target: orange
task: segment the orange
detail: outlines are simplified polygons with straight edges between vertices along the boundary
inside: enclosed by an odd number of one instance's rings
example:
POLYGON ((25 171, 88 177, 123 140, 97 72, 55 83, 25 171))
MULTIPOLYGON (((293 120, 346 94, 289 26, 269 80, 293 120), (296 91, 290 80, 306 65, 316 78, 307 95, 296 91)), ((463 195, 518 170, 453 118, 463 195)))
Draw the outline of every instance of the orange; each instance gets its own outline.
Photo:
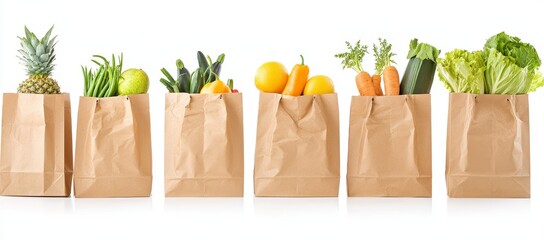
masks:
POLYGON ((303 93, 303 95, 308 95, 323 94, 334 93, 334 87, 333 82, 329 77, 322 75, 316 75, 307 80, 303 93))
POLYGON ((268 62, 261 65, 257 70, 255 76, 255 84, 257 88, 262 92, 275 93, 282 93, 284 89, 288 79, 288 74, 286 69, 281 63, 277 62, 268 62))
POLYGON ((222 81, 218 79, 218 80, 208 83, 204 85, 200 92, 200 94, 209 94, 226 93, 230 93, 230 88, 222 81))

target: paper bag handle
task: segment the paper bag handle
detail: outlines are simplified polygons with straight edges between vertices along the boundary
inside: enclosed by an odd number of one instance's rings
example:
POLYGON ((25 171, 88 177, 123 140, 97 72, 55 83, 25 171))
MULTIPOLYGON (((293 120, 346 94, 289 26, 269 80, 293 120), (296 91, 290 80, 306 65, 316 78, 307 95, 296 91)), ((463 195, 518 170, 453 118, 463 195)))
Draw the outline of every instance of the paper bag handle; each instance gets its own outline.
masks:
POLYGON ((516 97, 514 96, 511 96, 505 100, 510 104, 511 108, 510 109, 511 113, 516 119, 520 120, 521 118, 516 110, 516 97))
POLYGON ((368 104, 369 105, 368 108, 367 115, 364 117, 367 119, 369 119, 372 112, 375 99, 376 98, 372 97, 368 104))

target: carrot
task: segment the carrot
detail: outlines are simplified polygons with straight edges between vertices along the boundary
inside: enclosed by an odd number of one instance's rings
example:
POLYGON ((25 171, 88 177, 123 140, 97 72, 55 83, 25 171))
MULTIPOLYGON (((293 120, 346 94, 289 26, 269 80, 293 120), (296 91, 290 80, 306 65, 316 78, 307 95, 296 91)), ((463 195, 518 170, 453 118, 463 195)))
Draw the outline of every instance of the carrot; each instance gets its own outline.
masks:
POLYGON ((383 96, 383 92, 381 86, 381 76, 378 74, 376 74, 372 76, 373 87, 375 92, 377 96, 383 96))
POLYGON ((385 95, 388 96, 392 96, 399 95, 400 89, 399 75, 397 69, 393 66, 389 65, 384 68, 383 73, 384 86, 385 90, 385 95))
POLYGON ((373 77, 374 82, 374 86, 380 87, 379 80, 380 82, 379 76, 383 74, 383 80, 384 84, 385 96, 390 96, 399 95, 400 87, 398 70, 390 64, 397 63, 391 58, 396 55, 396 54, 391 51, 393 45, 389 44, 385 39, 378 38, 379 46, 375 44, 373 46, 374 56, 376 60, 375 67, 376 73, 373 77), (374 80, 376 76, 376 80, 374 80), (375 82, 378 81, 378 83, 375 82))
POLYGON ((363 70, 362 66, 364 57, 368 52, 368 45, 361 45, 361 41, 359 39, 354 45, 346 41, 346 44, 349 51, 341 53, 335 55, 336 58, 342 59, 343 68, 351 68, 357 72, 356 81, 356 85, 359 92, 361 96, 376 96, 376 91, 375 93, 373 81, 369 73, 363 70))
POLYGON ((376 93, 375 93, 372 79, 369 73, 365 71, 361 71, 356 77, 356 84, 359 92, 361 96, 376 96, 376 93))

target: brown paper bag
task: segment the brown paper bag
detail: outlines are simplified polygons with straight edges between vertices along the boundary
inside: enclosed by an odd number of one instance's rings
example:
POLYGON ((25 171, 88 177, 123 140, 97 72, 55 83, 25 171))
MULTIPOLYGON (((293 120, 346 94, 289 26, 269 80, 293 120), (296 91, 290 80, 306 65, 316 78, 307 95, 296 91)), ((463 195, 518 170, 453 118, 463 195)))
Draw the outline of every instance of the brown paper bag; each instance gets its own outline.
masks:
POLYGON ((167 93, 165 103, 165 196, 170 197, 205 196, 210 197, 228 197, 243 196, 244 184, 244 158, 243 135, 242 93, 218 94, 191 94, 167 93))
POLYGON ((336 94, 313 95, 293 97, 270 93, 261 93, 260 95, 255 156, 254 180, 255 196, 276 196, 297 197, 338 196, 339 184, 339 124, 338 101, 336 94))
POLYGON ((448 128, 447 137, 446 176, 448 195, 452 197, 530 197, 530 160, 528 95, 480 95, 451 93, 449 100, 448 128))
POLYGON ((70 94, 23 94, 5 93, 3 97, 2 134, 0 166, 0 195, 25 196, 70 196, 72 177, 72 140, 70 94))
POLYGON ((137 197, 150 196, 152 179, 152 165, 150 127, 149 98, 147 94, 103 98, 81 97, 79 103, 75 161, 74 178, 74 189, 76 197, 137 197))
POLYGON ((347 182, 348 196, 380 196, 403 197, 432 197, 431 109, 430 95, 426 94, 417 95, 408 95, 379 97, 353 96, 351 105, 348 156, 347 182))

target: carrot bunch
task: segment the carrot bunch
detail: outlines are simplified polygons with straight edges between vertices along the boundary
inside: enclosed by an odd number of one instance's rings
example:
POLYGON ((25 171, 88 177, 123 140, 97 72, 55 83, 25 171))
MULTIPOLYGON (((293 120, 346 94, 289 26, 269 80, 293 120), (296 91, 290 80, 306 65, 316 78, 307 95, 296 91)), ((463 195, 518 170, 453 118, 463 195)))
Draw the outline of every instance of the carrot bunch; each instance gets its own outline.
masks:
POLYGON ((396 67, 392 66, 391 64, 396 62, 391 58, 396 55, 391 52, 392 44, 388 44, 386 40, 379 38, 379 46, 373 45, 374 56, 376 60, 375 67, 376 72, 372 76, 362 68, 364 55, 368 54, 368 45, 361 45, 360 40, 356 42, 355 46, 348 42, 346 42, 348 52, 336 54, 335 57, 342 59, 343 68, 350 68, 354 70, 358 73, 356 77, 356 85, 361 96, 383 96, 384 92, 382 91, 381 82, 383 76, 384 87, 386 96, 390 96, 399 95, 400 87, 399 75, 396 67))

